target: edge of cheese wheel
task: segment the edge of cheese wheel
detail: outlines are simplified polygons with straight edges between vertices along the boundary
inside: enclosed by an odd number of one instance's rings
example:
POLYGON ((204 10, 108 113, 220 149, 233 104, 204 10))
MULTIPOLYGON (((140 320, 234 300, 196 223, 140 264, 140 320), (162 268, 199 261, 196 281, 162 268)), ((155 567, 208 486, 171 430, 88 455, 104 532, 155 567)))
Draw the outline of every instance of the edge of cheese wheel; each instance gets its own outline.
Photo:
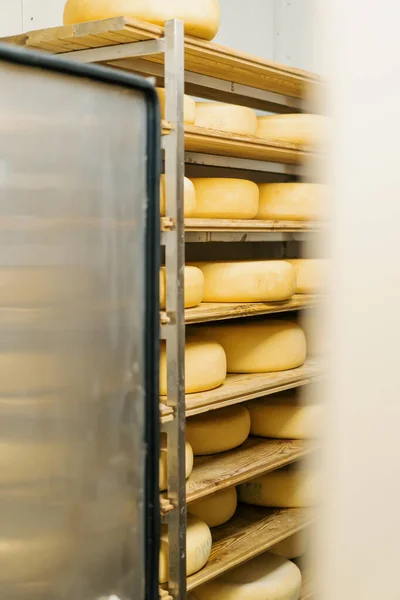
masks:
POLYGON ((327 125, 327 118, 321 115, 307 114, 287 114, 281 115, 264 116, 258 117, 257 122, 256 136, 261 138, 284 143, 291 143, 306 146, 314 146, 325 141, 327 135, 326 131, 327 125))
POLYGON ((268 302, 285 300, 292 297, 296 289, 296 272, 293 266, 283 260, 267 260, 263 261, 231 261, 219 262, 195 263, 201 270, 204 276, 204 302, 268 302))
POLYGON ((196 339, 213 339, 222 345, 225 351, 227 359, 227 373, 256 373, 277 372, 297 368, 305 362, 306 356, 306 341, 304 332, 296 322, 281 320, 265 320, 258 321, 198 327, 193 330, 191 335, 196 339))
POLYGON ((225 103, 213 102, 196 102, 196 113, 195 126, 208 129, 248 136, 255 136, 257 129, 257 117, 256 112, 252 109, 247 107, 225 103))
MULTIPOLYGON (((212 542, 211 532, 208 525, 193 515, 188 515, 187 519, 186 540, 186 557, 187 561, 186 572, 187 576, 194 574, 204 567, 208 560, 210 555, 212 542)), ((160 584, 168 582, 168 567, 169 563, 168 558, 168 529, 163 525, 160 541, 159 581, 160 584)))
POLYGON ((250 430, 250 417, 247 409, 241 405, 235 405, 201 414, 188 418, 186 422, 186 432, 187 438, 192 447, 194 455, 206 455, 223 452, 230 450, 242 444, 248 437, 250 430))
POLYGON ((267 183, 265 184, 259 184, 259 209, 255 219, 266 220, 292 220, 296 221, 311 220, 316 220, 324 217, 324 195, 325 185, 314 183, 267 183))
MULTIPOLYGON (((184 217, 193 217, 195 213, 196 207, 196 194, 194 186, 191 180, 184 176, 184 217)), ((160 215, 165 217, 166 213, 166 207, 165 184, 165 174, 162 174, 160 178, 160 215)))
MULTIPOLYGON (((197 306, 203 301, 204 291, 204 276, 201 270, 195 266, 185 266, 184 271, 184 307, 189 308, 197 306)), ((166 268, 161 266, 160 273, 160 309, 166 309, 166 268)))
POLYGON ((188 512, 204 521, 210 528, 215 527, 225 523, 231 519, 236 512, 237 504, 237 494, 235 486, 220 491, 199 500, 189 503, 187 507, 188 512))
MULTIPOLYGON (((209 340, 187 341, 185 345, 185 391, 187 394, 210 390, 220 386, 226 378, 226 357, 222 346, 217 342, 209 340)), ((162 341, 160 351, 160 395, 167 396, 167 380, 166 347, 165 342, 162 341)))
MULTIPOLYGON (((162 432, 161 437, 160 451, 159 472, 159 491, 163 491, 167 490, 168 486, 168 463, 167 440, 167 435, 162 432)), ((194 461, 193 451, 190 444, 186 441, 185 448, 185 475, 186 479, 189 477, 193 469, 193 465, 194 461)))
POLYGON ((268 553, 264 553, 229 571, 216 579, 196 588, 196 600, 297 600, 300 594, 302 578, 299 568, 292 562, 282 557, 268 553))
POLYGON ((315 307, 301 311, 299 315, 299 323, 305 332, 307 343, 308 356, 316 356, 327 355, 329 352, 329 336, 326 335, 325 328, 325 323, 324 316, 320 308, 318 311, 316 306, 315 307))
POLYGON ((272 553, 285 558, 290 559, 298 558, 306 553, 308 548, 308 530, 303 529, 299 531, 294 534, 271 547, 269 551, 272 553))
POLYGON ((121 16, 130 17, 161 26, 165 25, 166 21, 177 18, 184 22, 185 33, 201 39, 212 40, 218 32, 220 21, 220 9, 218 0, 192 0, 188 2, 180 0, 111 0, 67 0, 64 10, 63 19, 64 25, 71 25, 77 23, 104 19, 121 16))
MULTIPOLYGON (((184 97, 184 123, 187 124, 193 125, 195 121, 196 115, 196 105, 195 101, 192 97, 185 94, 184 97)), ((161 119, 165 119, 165 96, 166 96, 164 88, 155 88, 159 99, 161 115, 161 119)))
POLYGON ((315 470, 302 465, 297 464, 285 467, 263 475, 240 485, 238 490, 239 500, 247 504, 269 507, 280 508, 298 508, 315 506, 317 502, 317 479, 315 470))
POLYGON ((325 291, 327 286, 328 270, 328 259, 302 259, 285 259, 296 269, 297 282, 296 293, 301 294, 321 293, 325 291))
POLYGON ((216 178, 192 178, 192 182, 194 186, 196 194, 196 206, 192 216, 196 218, 235 219, 252 219, 257 215, 259 200, 259 190, 257 184, 251 181, 240 179, 216 178))

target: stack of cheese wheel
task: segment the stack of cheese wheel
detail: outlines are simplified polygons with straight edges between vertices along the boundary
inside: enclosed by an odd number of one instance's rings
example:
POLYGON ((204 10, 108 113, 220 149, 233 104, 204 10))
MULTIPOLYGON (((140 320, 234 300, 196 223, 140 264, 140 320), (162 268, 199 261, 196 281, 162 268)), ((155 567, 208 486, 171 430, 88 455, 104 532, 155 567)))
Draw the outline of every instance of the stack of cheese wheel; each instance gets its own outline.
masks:
POLYGON ((142 20, 157 25, 164 26, 165 22, 172 19, 178 19, 184 21, 185 33, 206 40, 212 40, 218 32, 220 17, 219 0, 192 0, 188 2, 180 0, 91 0, 83 2, 79 0, 67 0, 64 11, 64 25, 123 16, 142 20))
POLYGON ((235 302, 267 302, 280 301, 291 298, 295 292, 296 286, 296 272, 292 265, 282 260, 214 262, 195 264, 204 274, 204 301, 224 303, 235 302))
POLYGON ((256 135, 261 138, 282 143, 291 143, 306 146, 314 146, 318 144, 323 143, 326 138, 326 131, 327 123, 326 118, 320 115, 302 114, 290 114, 288 115, 278 115, 258 117, 256 135))
MULTIPOLYGON (((194 266, 185 266, 184 273, 184 308, 190 308, 198 305, 204 300, 204 276, 201 270, 194 266)), ((160 309, 166 309, 166 268, 162 267, 160 271, 160 309)))
POLYGON ((276 320, 255 321, 197 328, 192 334, 196 339, 213 339, 221 345, 226 353, 228 373, 257 373, 276 372, 295 368, 301 366, 306 358, 306 342, 303 330, 294 321, 276 320))
MULTIPOLYGON (((185 345, 185 391, 187 394, 205 391, 213 389, 221 385, 226 377, 226 356, 223 347, 219 343, 212 340, 199 339, 187 341, 185 345)), ((167 365, 166 346, 164 342, 161 344, 160 359, 160 393, 163 397, 167 395, 167 365)))
POLYGON ((328 271, 328 261, 325 259, 284 259, 291 263, 296 271, 297 284, 295 293, 302 294, 322 293, 326 290, 328 271))
POLYGON ((235 513, 237 506, 237 495, 235 487, 228 488, 206 497, 188 504, 187 509, 188 513, 197 517, 204 521, 211 528, 224 524, 232 518, 235 513))
POLYGON ((194 595, 196 600, 299 600, 302 579, 300 569, 292 562, 282 557, 269 553, 265 553, 229 571, 216 579, 196 588, 194 595))
POLYGON ((210 411, 187 419, 186 428, 186 435, 195 456, 200 455, 208 455, 227 451, 241 445, 247 438, 250 432, 250 416, 248 411, 243 405, 234 405, 214 411, 210 411))
POLYGON ((267 183, 259 185, 259 209, 256 218, 262 220, 286 220, 303 221, 320 219, 324 213, 324 185, 313 183, 267 183))
POLYGON ((192 182, 194 186, 196 195, 196 207, 192 214, 194 218, 211 219, 253 219, 257 214, 259 203, 259 190, 257 185, 253 182, 246 180, 238 179, 216 178, 193 178, 192 182))
MULTIPOLYGON (((163 491, 167 490, 168 484, 168 465, 167 442, 167 435, 164 433, 161 434, 160 454, 159 477, 159 490, 163 491)), ((193 469, 193 451, 191 445, 186 441, 185 450, 185 464, 186 478, 189 477, 193 469)))
MULTIPOLYGON (((193 98, 184 94, 184 124, 194 124, 196 116, 196 104, 193 98)), ((162 120, 166 118, 166 94, 164 88, 155 88, 159 99, 161 116, 162 120)))
MULTIPOLYGON (((197 203, 196 196, 196 192, 192 181, 185 177, 184 180, 184 216, 188 218, 195 216, 195 212, 197 203)), ((160 184, 160 212, 161 216, 166 216, 166 193, 165 189, 166 183, 165 175, 161 175, 160 184)))
POLYGON ((258 124, 255 111, 250 108, 236 105, 213 102, 196 102, 196 114, 195 125, 199 127, 215 130, 222 132, 242 135, 247 136, 255 136, 258 124))
MULTIPOLYGON (((188 515, 187 521, 186 538, 186 558, 187 562, 186 569, 187 576, 194 574, 205 566, 208 561, 211 551, 212 539, 210 530, 207 524, 203 521, 192 515, 188 515)), ((163 527, 160 543, 159 581, 161 584, 168 582, 168 554, 169 540, 167 527, 163 527)))
POLYGON ((269 507, 284 508, 294 508, 315 506, 317 500, 317 478, 315 470, 301 463, 297 463, 265 474, 239 486, 239 498, 242 502, 253 505, 269 507))

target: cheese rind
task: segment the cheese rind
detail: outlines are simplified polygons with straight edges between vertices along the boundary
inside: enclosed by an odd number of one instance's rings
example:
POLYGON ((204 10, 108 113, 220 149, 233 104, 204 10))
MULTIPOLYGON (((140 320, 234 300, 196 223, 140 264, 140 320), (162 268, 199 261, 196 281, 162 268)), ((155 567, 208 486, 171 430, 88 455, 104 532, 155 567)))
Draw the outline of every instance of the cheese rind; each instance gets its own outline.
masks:
POLYGON ((270 550, 271 553, 281 556, 288 559, 292 559, 297 558, 303 555, 307 552, 308 546, 308 530, 300 530, 300 531, 285 539, 273 546, 270 550))
POLYGON ((278 115, 258 117, 257 123, 256 136, 265 139, 277 142, 298 144, 305 146, 314 146, 325 141, 326 137, 327 120, 325 116, 309 114, 287 114, 285 115, 278 115))
POLYGON ((295 268, 297 280, 296 293, 301 294, 321 293, 326 289, 328 272, 327 274, 328 261, 325 259, 285 259, 295 268))
MULTIPOLYGON (((196 113, 196 105, 195 101, 192 97, 185 94, 184 97, 184 123, 193 125, 195 121, 196 113)), ((160 105, 161 119, 165 119, 165 100, 166 94, 164 88, 156 88, 156 90, 159 100, 160 105)))
MULTIPOLYGON (((204 276, 201 270, 194 266, 185 266, 184 273, 184 307, 189 308, 197 306, 203 301, 204 293, 204 276)), ((160 307, 162 310, 166 308, 166 270, 164 266, 160 270, 160 307)))
MULTIPOLYGON (((164 432, 161 436, 161 440, 159 468, 159 490, 163 491, 167 490, 168 486, 168 462, 167 441, 167 437, 164 432)), ((189 477, 193 469, 193 451, 189 443, 186 441, 185 448, 185 473, 186 479, 189 477)))
MULTIPOLYGON (((222 384, 226 377, 226 357, 222 346, 218 342, 203 340, 189 341, 185 343, 185 392, 189 394, 213 389, 222 384)), ((162 342, 160 354, 160 394, 165 396, 167 393, 167 379, 166 346, 162 342)))
MULTIPOLYGON (((194 186, 191 180, 185 177, 184 180, 184 217, 193 217, 195 213, 196 207, 196 194, 194 186)), ((160 212, 161 216, 166 216, 166 203, 165 186, 166 182, 165 175, 161 175, 160 182, 160 212)))
POLYGON ((230 133, 248 136, 254 136, 257 129, 257 117, 255 111, 247 107, 229 104, 214 102, 196 102, 196 115, 195 126, 230 133))
POLYGON ((237 506, 237 495, 235 487, 231 487, 196 501, 189 503, 187 507, 187 512, 206 522, 209 527, 215 527, 225 523, 232 518, 235 513, 237 506))
POLYGON ((220 10, 218 0, 193 0, 189 2, 181 0, 73 0, 67 0, 64 10, 64 24, 66 25, 115 17, 123 16, 141 20, 157 25, 164 26, 165 22, 172 19, 178 19, 184 21, 185 33, 206 40, 212 40, 218 31, 220 20, 220 10))
POLYGON ((196 600, 298 600, 301 586, 301 573, 297 566, 289 560, 269 553, 265 553, 229 571, 216 579, 196 588, 196 600))
POLYGON ((194 218, 237 219, 253 219, 256 215, 258 210, 259 194, 258 186, 253 182, 246 180, 238 179, 216 178, 192 178, 196 194, 196 207, 192 215, 194 218))
POLYGON ((240 404, 232 406, 194 416, 188 419, 186 423, 186 432, 187 438, 192 447, 194 455, 207 455, 226 451, 234 448, 242 444, 248 437, 250 430, 250 417, 246 408, 240 404))
POLYGON ((256 218, 262 220, 292 220, 296 221, 311 220, 316 220, 322 217, 324 213, 324 196, 325 188, 323 185, 314 183, 268 183, 259 185, 259 208, 256 218))
POLYGON ((268 260, 266 261, 244 261, 199 263, 195 265, 203 272, 205 284, 204 291, 204 302, 260 302, 281 301, 289 298, 295 293, 296 285, 296 274, 294 268, 288 263, 282 260, 268 260))

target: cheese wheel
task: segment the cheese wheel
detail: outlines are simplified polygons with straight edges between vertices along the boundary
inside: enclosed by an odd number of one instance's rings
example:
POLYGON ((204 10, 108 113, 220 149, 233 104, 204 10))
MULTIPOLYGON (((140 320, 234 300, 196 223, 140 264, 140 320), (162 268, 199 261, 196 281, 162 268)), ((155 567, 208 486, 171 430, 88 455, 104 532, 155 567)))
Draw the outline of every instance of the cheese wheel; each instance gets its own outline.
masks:
MULTIPOLYGON (((193 125, 195 121, 196 111, 196 104, 194 99, 190 96, 184 94, 184 123, 193 125)), ((156 88, 157 93, 160 105, 161 119, 165 119, 165 96, 166 96, 164 88, 156 88)))
POLYGON ((276 372, 296 368, 304 363, 306 356, 306 342, 304 332, 295 322, 280 320, 266 320, 262 321, 241 322, 198 328, 191 334, 198 339, 206 338, 215 340, 224 348, 227 359, 227 373, 259 373, 276 372))
MULTIPOLYGON (((187 341, 185 347, 185 392, 189 394, 213 389, 222 384, 226 377, 226 358, 225 353, 221 345, 213 341, 201 340, 196 341, 187 341)), ((165 343, 162 342, 160 356, 160 395, 167 395, 167 375, 166 352, 165 343)))
MULTIPOLYGON (((210 555, 212 542, 211 533, 208 525, 196 517, 189 514, 187 518, 186 541, 186 572, 187 576, 192 575, 204 567, 208 560, 210 555)), ((167 527, 163 526, 160 542, 159 582, 162 584, 168 582, 168 548, 169 544, 167 527)))
POLYGON ((253 219, 256 215, 258 210, 259 192, 258 186, 254 183, 250 181, 238 179, 216 178, 194 178, 192 181, 194 185, 196 193, 196 206, 193 216, 197 218, 236 219, 253 219))
POLYGON ((273 396, 269 396, 246 403, 246 406, 249 411, 251 419, 251 434, 256 436, 280 439, 303 439, 314 438, 318 436, 320 428, 322 405, 301 402, 292 391, 273 396))
POLYGON ((160 26, 164 26, 165 22, 172 19, 178 19, 184 21, 185 33, 206 40, 212 40, 218 32, 220 19, 220 10, 218 0, 167 0, 67 0, 64 10, 64 25, 123 16, 138 19, 160 26))
POLYGON ((203 271, 205 285, 203 301, 208 302, 260 302, 281 301, 289 298, 295 293, 296 285, 296 274, 294 268, 287 262, 280 260, 267 260, 265 261, 245 261, 200 263, 196 265, 203 271))
POLYGON ((269 553, 265 553, 229 571, 216 579, 196 588, 195 592, 197 600, 298 600, 300 593, 302 577, 300 571, 296 565, 287 559, 269 553))
POLYGON ((270 549, 270 552, 277 555, 288 559, 292 559, 297 558, 305 554, 308 548, 308 530, 302 530, 298 532, 287 538, 275 545, 270 549))
POLYGON ((255 111, 250 108, 236 105, 214 102, 196 102, 196 116, 195 125, 199 127, 247 136, 254 136, 257 129, 257 117, 255 111))
MULTIPOLYGON (((204 291, 204 276, 201 270, 194 266, 185 266, 184 271, 184 304, 185 308, 195 307, 203 301, 204 291)), ((166 309, 166 270, 163 266, 160 271, 160 309, 166 309)))
POLYGON ((305 332, 307 343, 307 354, 311 357, 326 355, 329 351, 329 337, 325 331, 325 321, 322 314, 314 308, 312 309, 301 311, 299 318, 299 322, 305 332))
POLYGON ((244 483, 239 486, 239 498, 242 502, 253 505, 269 507, 286 508, 293 508, 314 506, 317 501, 317 484, 316 475, 313 469, 295 464, 263 475, 251 481, 244 483))
MULTIPOLYGON (((184 217, 193 217, 195 212, 196 206, 196 194, 194 186, 191 180, 185 177, 184 180, 184 217)), ((166 206, 165 183, 165 175, 161 175, 160 182, 160 212, 161 216, 166 216, 166 206)))
POLYGON ((321 293, 326 289, 327 281, 327 265, 328 261, 324 259, 285 259, 296 269, 297 281, 296 293, 301 294, 321 293))
MULTIPOLYGON (((167 436, 163 433, 161 436, 160 461, 159 468, 159 490, 163 491, 167 490, 168 486, 168 464, 167 441, 167 436)), ((193 452, 190 444, 186 441, 185 450, 185 474, 187 479, 189 477, 193 469, 193 452)))
POLYGON ((320 115, 302 114, 288 114, 284 115, 278 115, 258 117, 257 124, 256 135, 261 138, 286 143, 292 143, 307 146, 315 145, 324 142, 326 138, 326 133, 325 131, 327 122, 326 117, 320 115))
POLYGON ((325 188, 323 185, 314 183, 268 183, 259 185, 259 209, 256 218, 262 220, 292 220, 296 221, 311 220, 315 220, 321 218, 324 212, 324 194, 325 188))
POLYGON ((235 487, 231 487, 199 500, 188 504, 187 509, 188 512, 204 521, 210 527, 218 526, 226 522, 232 518, 235 513, 237 506, 237 495, 235 487))
POLYGON ((242 444, 248 437, 250 430, 250 417, 246 408, 241 405, 234 405, 217 410, 201 414, 187 419, 186 426, 186 434, 195 455, 207 455, 226 451, 234 448, 242 444))

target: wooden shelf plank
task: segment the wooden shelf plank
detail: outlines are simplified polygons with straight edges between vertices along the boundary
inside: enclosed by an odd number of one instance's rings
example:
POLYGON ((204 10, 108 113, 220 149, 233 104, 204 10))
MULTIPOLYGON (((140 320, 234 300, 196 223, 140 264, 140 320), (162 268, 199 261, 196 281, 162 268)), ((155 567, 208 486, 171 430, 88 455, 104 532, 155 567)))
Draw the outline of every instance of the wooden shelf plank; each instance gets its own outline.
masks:
POLYGON ((309 577, 308 573, 302 572, 303 579, 300 597, 299 600, 312 600, 310 599, 314 597, 314 592, 312 582, 309 577))
POLYGON ((187 502, 189 503, 221 490, 249 480, 259 475, 279 468, 305 457, 317 448, 317 442, 305 440, 279 440, 250 437, 241 446, 230 451, 210 456, 195 458, 194 469, 187 482, 186 488, 187 492, 187 502))
POLYGON ((298 232, 319 231, 324 228, 324 224, 316 221, 289 221, 247 220, 213 219, 201 219, 187 218, 185 221, 185 231, 190 232, 224 232, 228 231, 247 232, 298 232))
POLYGON ((201 571, 187 578, 187 587, 189 591, 219 576, 242 563, 262 553, 277 543, 309 525, 313 519, 313 511, 309 509, 268 509, 243 505, 239 505, 236 514, 228 523, 212 529, 212 536, 213 542, 210 559, 206 566, 201 571))

